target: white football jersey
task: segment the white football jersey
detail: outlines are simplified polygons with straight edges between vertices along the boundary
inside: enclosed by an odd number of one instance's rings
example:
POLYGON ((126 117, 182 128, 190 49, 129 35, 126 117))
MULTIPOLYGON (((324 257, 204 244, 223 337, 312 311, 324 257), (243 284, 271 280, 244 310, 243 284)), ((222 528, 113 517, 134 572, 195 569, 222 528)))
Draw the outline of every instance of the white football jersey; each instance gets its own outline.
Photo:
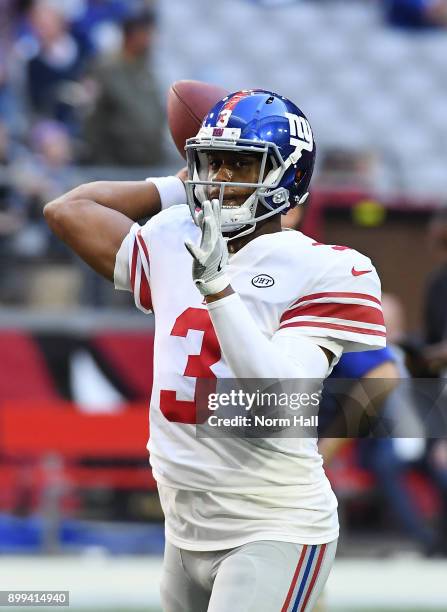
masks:
MULTIPOLYGON (((308 544, 328 543, 338 536, 337 503, 324 472, 316 440, 307 438, 197 438, 194 422, 197 378, 234 378, 222 355, 203 297, 192 282, 192 259, 184 245, 185 239, 200 242, 200 230, 193 224, 188 207, 184 205, 165 209, 141 227, 135 223, 117 254, 115 270, 115 287, 133 291, 137 307, 144 312, 154 311, 155 319, 154 378, 150 409, 150 460, 166 519, 166 536, 174 545, 190 550, 219 550, 261 539, 272 539, 308 544)), ((277 333, 318 338, 321 345, 340 346, 349 352, 385 347, 385 330, 381 308, 380 282, 373 266, 368 258, 349 248, 321 244, 297 231, 288 230, 256 237, 230 258, 227 271, 233 288, 240 296, 262 333, 268 338, 277 333)))

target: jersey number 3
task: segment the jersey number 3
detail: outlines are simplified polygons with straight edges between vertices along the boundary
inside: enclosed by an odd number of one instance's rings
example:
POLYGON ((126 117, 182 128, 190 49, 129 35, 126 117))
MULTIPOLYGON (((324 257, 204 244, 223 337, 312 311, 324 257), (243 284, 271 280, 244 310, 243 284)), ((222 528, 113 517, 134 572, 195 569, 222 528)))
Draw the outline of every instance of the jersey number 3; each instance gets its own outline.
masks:
MULTIPOLYGON (((196 416, 203 411, 200 399, 205 402, 209 392, 215 392, 216 386, 216 377, 210 368, 221 359, 221 351, 216 334, 207 310, 189 307, 177 318, 171 331, 171 335, 186 338, 189 330, 204 331, 200 354, 188 355, 184 376, 196 378, 194 400, 190 401, 177 399, 176 391, 170 390, 160 390, 160 410, 168 421, 187 424, 194 424, 203 420, 196 416)), ((204 406, 204 414, 207 414, 207 406, 204 406)))

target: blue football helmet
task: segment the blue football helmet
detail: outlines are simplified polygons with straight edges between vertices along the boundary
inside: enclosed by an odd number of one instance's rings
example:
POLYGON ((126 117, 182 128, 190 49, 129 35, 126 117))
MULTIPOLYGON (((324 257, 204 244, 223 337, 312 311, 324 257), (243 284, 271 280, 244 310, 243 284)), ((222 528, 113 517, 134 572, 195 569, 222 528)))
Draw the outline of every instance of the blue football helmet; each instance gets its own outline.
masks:
POLYGON ((204 201, 210 199, 209 192, 219 186, 219 198, 222 214, 222 231, 230 240, 253 232, 257 223, 280 212, 284 214, 291 208, 304 202, 308 196, 308 189, 315 162, 316 148, 311 127, 303 112, 288 99, 273 92, 262 90, 242 90, 229 95, 217 103, 206 116, 196 137, 188 139, 185 146, 188 166, 188 179, 186 183, 187 199, 194 222, 199 225, 199 214, 204 201), (216 152, 228 152, 244 155, 259 155, 259 176, 257 182, 247 183, 209 180, 208 158, 216 152), (229 186, 254 189, 241 206, 225 206, 225 189, 229 186))

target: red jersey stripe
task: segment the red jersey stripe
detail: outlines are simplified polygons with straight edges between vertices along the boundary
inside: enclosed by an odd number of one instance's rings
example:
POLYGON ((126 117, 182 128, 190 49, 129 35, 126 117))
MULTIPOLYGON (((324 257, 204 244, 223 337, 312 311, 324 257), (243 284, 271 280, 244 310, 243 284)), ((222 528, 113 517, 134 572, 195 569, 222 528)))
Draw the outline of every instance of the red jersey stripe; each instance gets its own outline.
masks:
POLYGON ((386 337, 386 333, 381 331, 373 330, 357 327, 353 327, 340 324, 322 322, 310 321, 302 321, 296 322, 286 323, 280 326, 280 329, 284 329, 290 327, 311 327, 318 328, 331 329, 343 331, 348 331, 354 333, 358 333, 368 335, 372 335, 377 336, 386 337))
POLYGON ((286 311, 281 317, 280 322, 282 322, 298 316, 316 316, 327 317, 350 320, 362 323, 366 323, 378 325, 384 325, 384 320, 382 312, 376 308, 368 306, 339 303, 315 303, 307 305, 299 306, 291 310, 286 311))
POLYGON ((148 265, 148 267, 150 263, 148 250, 145 242, 142 236, 141 235, 141 231, 140 229, 137 233, 137 238, 138 242, 142 248, 145 255, 146 260, 148 265))
POLYGON ((337 298, 337 297, 344 298, 353 298, 366 300, 371 301, 377 304, 381 305, 381 301, 375 297, 368 294, 351 292, 322 292, 308 295, 302 297, 292 304, 294 306, 300 303, 326 297, 337 298))
POLYGON ((144 308, 148 310, 152 310, 152 302, 151 293, 148 281, 145 274, 143 268, 141 272, 140 289, 140 303, 144 308))
MULTIPOLYGON (((147 310, 152 310, 153 306, 152 305, 151 291, 150 290, 149 281, 144 270, 143 265, 141 265, 140 280, 140 289, 139 300, 141 305, 147 310)), ((141 230, 139 230, 136 235, 136 239, 143 250, 148 266, 149 266, 149 255, 147 247, 145 242, 141 234, 141 230)), ((137 243, 135 242, 133 247, 138 249, 137 243)), ((133 290, 135 285, 132 285, 133 290)))

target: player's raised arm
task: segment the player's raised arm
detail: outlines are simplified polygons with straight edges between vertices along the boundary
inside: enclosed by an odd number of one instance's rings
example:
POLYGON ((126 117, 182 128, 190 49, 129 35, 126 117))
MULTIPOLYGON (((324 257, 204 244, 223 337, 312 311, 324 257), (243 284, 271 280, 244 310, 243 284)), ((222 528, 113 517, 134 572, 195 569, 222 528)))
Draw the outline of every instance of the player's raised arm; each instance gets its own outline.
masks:
POLYGON ((130 219, 136 221, 154 215, 162 209, 174 204, 185 203, 185 192, 182 180, 178 177, 184 172, 180 171, 178 176, 150 178, 142 181, 99 181, 82 184, 54 201, 57 204, 82 200, 90 200, 121 213, 130 219))
POLYGON ((68 194, 45 205, 44 215, 47 222, 52 231, 89 265, 97 272, 109 280, 113 280, 113 276, 116 254, 122 242, 129 231, 133 223, 131 219, 120 212, 99 204, 93 200, 68 194))
POLYGON ((101 181, 83 184, 47 204, 44 209, 44 216, 52 231, 81 257, 89 265, 96 271, 109 280, 113 280, 116 253, 132 225, 133 221, 156 214, 164 207, 184 201, 184 189, 182 181, 177 177, 166 177, 141 181, 101 181))

